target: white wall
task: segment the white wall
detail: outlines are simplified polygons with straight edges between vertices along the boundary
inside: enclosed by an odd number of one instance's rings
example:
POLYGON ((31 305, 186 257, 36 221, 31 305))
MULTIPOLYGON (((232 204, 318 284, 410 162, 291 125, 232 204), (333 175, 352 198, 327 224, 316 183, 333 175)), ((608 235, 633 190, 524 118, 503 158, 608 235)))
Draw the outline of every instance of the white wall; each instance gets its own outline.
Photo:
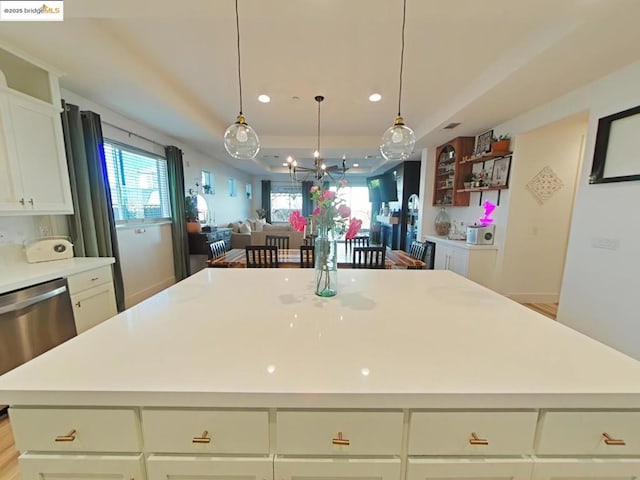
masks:
MULTIPOLYGON (((250 204, 245 195, 245 183, 252 180, 249 175, 191 148, 178 140, 129 119, 103 106, 69 91, 62 89, 62 97, 68 102, 78 105, 81 110, 90 110, 100 114, 102 122, 107 122, 153 141, 145 140, 107 125, 103 125, 103 135, 107 138, 164 156, 164 149, 161 145, 175 145, 184 151, 185 188, 195 187, 195 180, 200 181, 200 172, 204 169, 212 172, 215 178, 216 194, 206 196, 208 202, 213 209, 216 223, 221 224, 248 217, 250 204), (236 178, 238 197, 228 197, 228 177, 236 178)), ((175 282, 173 264, 171 227, 167 224, 142 224, 118 229, 118 236, 125 293, 125 305, 129 307, 163 289, 175 282)))
POLYGON ((510 195, 509 210, 502 256, 502 267, 499 278, 498 290, 513 299, 523 302, 556 303, 559 298, 565 261, 578 169, 583 154, 582 147, 587 128, 588 114, 579 114, 517 136, 517 167, 512 170, 510 181, 510 195), (550 167, 563 183, 563 187, 544 203, 539 203, 525 185, 546 166, 550 167))
POLYGON ((638 205, 640 197, 640 181, 594 185, 588 183, 592 163, 598 118, 640 105, 640 61, 514 119, 500 127, 515 133, 530 130, 579 112, 589 111, 589 121, 584 150, 584 159, 578 183, 557 320, 640 360, 640 326, 638 308, 638 293, 640 265, 640 227, 638 205), (619 247, 615 250, 607 250, 592 246, 595 239, 613 240, 619 247))

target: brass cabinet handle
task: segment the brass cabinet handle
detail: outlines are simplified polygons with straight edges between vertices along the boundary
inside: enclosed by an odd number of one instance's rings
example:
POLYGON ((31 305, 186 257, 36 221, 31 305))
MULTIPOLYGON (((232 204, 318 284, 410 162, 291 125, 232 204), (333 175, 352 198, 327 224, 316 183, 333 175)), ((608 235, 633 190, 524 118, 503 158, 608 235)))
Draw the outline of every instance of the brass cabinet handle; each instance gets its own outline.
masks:
POLYGON ((209 432, 205 430, 200 437, 195 437, 192 439, 192 443, 198 443, 207 444, 211 442, 211 438, 207 436, 209 432))
POLYGON ((32 206, 34 205, 34 201, 32 197, 29 201, 29 202, 32 206))
POLYGON ((82 302, 78 301, 74 304, 79 308, 81 307, 81 303, 82 302))
POLYGON ((605 444, 609 445, 622 446, 626 445, 626 442, 622 439, 615 439, 611 437, 608 433, 605 432, 601 434, 603 435, 605 444))
POLYGON ((91 282, 96 281, 100 278, 98 277, 94 277, 89 280, 93 281, 91 282))
POLYGON ((471 434, 471 438, 469 439, 469 443, 472 445, 488 445, 489 443, 487 439, 483 439, 479 438, 476 432, 472 432, 471 434))
POLYGON ((76 429, 72 430, 66 435, 61 436, 57 436, 55 439, 56 442, 72 442, 75 440, 76 436, 76 429))
POLYGON ((25 205, 25 201, 24 198, 21 198, 19 201, 19 202, 21 205, 25 205))
POLYGON ((351 442, 347 439, 343 438, 343 434, 342 432, 338 432, 337 437, 332 439, 332 444, 335 445, 349 446, 351 442))

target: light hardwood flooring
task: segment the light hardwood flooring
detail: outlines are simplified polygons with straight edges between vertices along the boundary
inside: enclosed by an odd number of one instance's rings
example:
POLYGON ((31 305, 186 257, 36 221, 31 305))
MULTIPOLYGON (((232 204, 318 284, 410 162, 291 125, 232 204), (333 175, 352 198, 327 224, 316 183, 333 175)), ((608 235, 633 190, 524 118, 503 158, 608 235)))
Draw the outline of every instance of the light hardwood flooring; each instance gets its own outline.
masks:
POLYGON ((21 480, 21 476, 18 469, 18 451, 15 449, 13 437, 8 417, 5 416, 0 418, 0 480, 21 480))
POLYGON ((535 303, 523 303, 523 305, 554 320, 556 319, 557 315, 558 304, 556 303, 551 304, 535 303))

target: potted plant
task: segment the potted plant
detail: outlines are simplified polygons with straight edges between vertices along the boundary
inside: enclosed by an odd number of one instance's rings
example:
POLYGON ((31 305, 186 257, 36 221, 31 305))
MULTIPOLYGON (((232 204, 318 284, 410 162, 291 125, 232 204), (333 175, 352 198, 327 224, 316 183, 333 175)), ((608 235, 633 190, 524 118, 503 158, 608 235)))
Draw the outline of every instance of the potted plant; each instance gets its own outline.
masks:
POLYGON ((201 226, 198 220, 198 214, 196 202, 192 196, 185 196, 185 216, 187 231, 189 233, 199 233, 201 230, 201 226))
POLYGON ((492 137, 492 142, 491 149, 492 153, 498 153, 509 152, 510 138, 509 134, 504 134, 497 137, 492 137))
POLYGON ((463 175, 463 181, 464 187, 465 189, 469 189, 472 187, 472 183, 474 179, 474 176, 472 172, 468 172, 463 175))

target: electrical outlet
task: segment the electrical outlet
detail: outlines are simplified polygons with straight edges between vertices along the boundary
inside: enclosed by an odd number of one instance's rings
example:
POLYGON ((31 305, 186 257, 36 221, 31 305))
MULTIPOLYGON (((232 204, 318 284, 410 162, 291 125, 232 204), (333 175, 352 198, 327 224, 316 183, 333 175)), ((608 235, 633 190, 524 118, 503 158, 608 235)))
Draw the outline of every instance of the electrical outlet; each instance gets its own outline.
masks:
POLYGON ((610 250, 618 250, 620 242, 619 239, 615 239, 602 237, 593 237, 591 243, 592 247, 610 250))

